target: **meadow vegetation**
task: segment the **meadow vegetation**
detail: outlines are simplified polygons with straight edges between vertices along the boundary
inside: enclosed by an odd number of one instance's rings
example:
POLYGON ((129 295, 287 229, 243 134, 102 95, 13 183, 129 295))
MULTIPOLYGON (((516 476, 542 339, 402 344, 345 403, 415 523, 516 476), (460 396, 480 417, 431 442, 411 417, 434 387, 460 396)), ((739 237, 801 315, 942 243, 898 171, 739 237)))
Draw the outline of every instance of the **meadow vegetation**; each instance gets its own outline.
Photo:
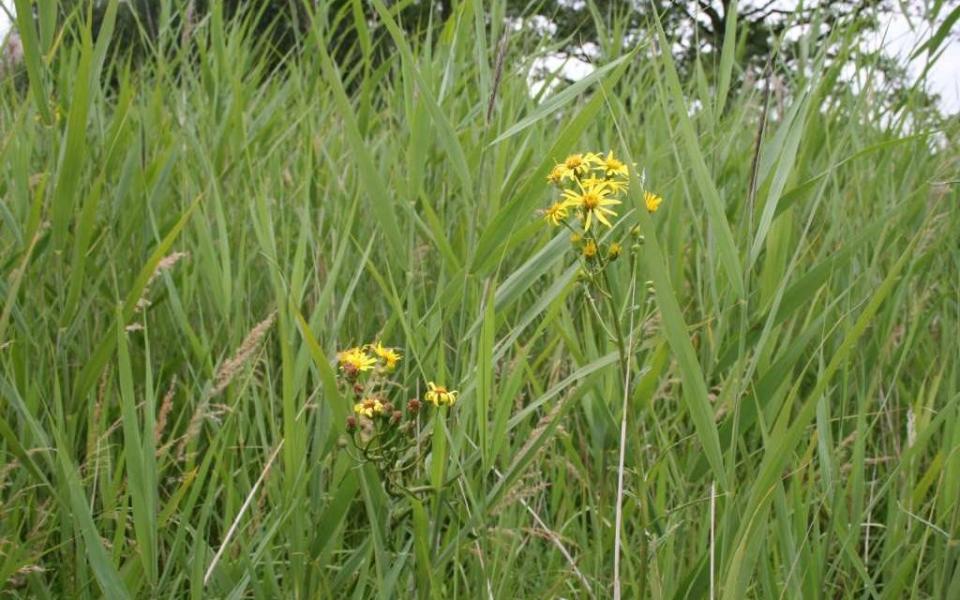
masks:
MULTIPOLYGON (((534 58, 553 49, 534 36, 504 30, 504 2, 453 2, 450 17, 416 37, 383 1, 370 0, 377 20, 317 14, 296 51, 277 56, 244 21, 212 11, 188 31, 163 25, 135 61, 111 43, 113 1, 96 32, 82 8, 63 19, 40 2, 36 22, 19 14, 26 64, 0 83, 0 590, 3 597, 308 598, 960 598, 960 270, 957 120, 939 117, 904 89, 892 103, 878 89, 840 85, 844 54, 857 52, 852 33, 835 27, 794 68, 747 71, 737 62, 735 21, 720 53, 678 68, 656 15, 632 48, 611 37, 593 74, 532 93, 527 76, 534 58), (578 177, 553 170, 573 154, 611 152, 625 165, 621 182, 580 240, 585 205, 578 177), (351 61, 339 60, 332 38, 348 26, 355 36, 351 61)), ((617 37, 616 23, 597 13, 597 31, 617 37)), ((864 81, 878 66, 859 62, 864 81)))

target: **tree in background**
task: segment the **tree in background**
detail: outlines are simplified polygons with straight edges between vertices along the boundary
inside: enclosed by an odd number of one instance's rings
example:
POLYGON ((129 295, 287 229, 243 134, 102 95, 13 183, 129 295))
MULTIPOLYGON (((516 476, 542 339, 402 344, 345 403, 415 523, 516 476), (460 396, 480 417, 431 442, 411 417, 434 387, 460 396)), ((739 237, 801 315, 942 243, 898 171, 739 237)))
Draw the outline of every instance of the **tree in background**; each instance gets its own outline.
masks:
MULTIPOLYGON (((490 26, 500 28, 504 19, 544 40, 561 55, 602 62, 649 38, 657 18, 667 35, 680 70, 689 74, 697 68, 708 83, 714 79, 729 24, 735 23, 735 61, 740 79, 772 79, 781 82, 809 73, 813 66, 806 60, 827 45, 827 59, 870 65, 878 77, 869 83, 889 103, 912 102, 934 109, 938 98, 908 84, 910 78, 901 61, 891 59, 865 42, 881 33, 882 24, 896 12, 909 10, 910 4, 895 0, 833 0, 829 1, 775 0, 507 0, 490 17, 490 26), (846 31, 846 38, 837 38, 838 31, 846 31)), ((354 65, 359 57, 359 32, 365 29, 376 55, 385 56, 393 46, 369 1, 344 0, 126 0, 120 3, 114 45, 117 51, 142 56, 163 32, 182 45, 210 17, 215 6, 223 18, 243 21, 253 34, 263 39, 262 49, 279 59, 302 49, 312 16, 323 19, 331 52, 340 65, 354 65), (358 20, 364 21, 365 28, 356 27, 358 20)), ((457 7, 455 0, 384 0, 414 39, 427 39, 427 33, 441 26, 457 7)), ((950 33, 950 24, 960 12, 960 0, 936 0, 914 8, 913 19, 934 21, 946 15, 936 38, 926 50, 932 56, 950 33)), ((102 17, 108 0, 63 0, 56 4, 64 17, 76 9, 92 9, 95 21, 102 17)), ((852 82, 840 81, 836 93, 849 92, 852 82)))
MULTIPOLYGON (((547 0, 537 3, 520 0, 508 0, 508 16, 528 28, 549 36, 559 47, 562 54, 591 62, 605 55, 614 55, 648 37, 658 19, 672 44, 671 48, 680 70, 689 73, 698 67, 710 82, 719 63, 728 25, 733 19, 736 25, 735 64, 741 67, 740 77, 789 79, 809 73, 813 66, 806 60, 826 45, 828 59, 869 65, 878 76, 870 85, 883 87, 879 90, 890 103, 911 101, 933 109, 938 98, 909 85, 909 76, 902 62, 885 55, 868 42, 882 34, 884 24, 897 13, 905 10, 913 21, 943 21, 936 43, 927 48, 931 57, 950 32, 950 23, 956 21, 960 3, 941 0, 921 6, 896 0, 822 1, 786 0, 578 0, 547 0), (838 31, 846 32, 846 39, 835 36, 838 31), (903 89, 911 89, 909 99, 902 94, 903 89)), ((853 82, 838 81, 837 93, 849 90, 853 82)))

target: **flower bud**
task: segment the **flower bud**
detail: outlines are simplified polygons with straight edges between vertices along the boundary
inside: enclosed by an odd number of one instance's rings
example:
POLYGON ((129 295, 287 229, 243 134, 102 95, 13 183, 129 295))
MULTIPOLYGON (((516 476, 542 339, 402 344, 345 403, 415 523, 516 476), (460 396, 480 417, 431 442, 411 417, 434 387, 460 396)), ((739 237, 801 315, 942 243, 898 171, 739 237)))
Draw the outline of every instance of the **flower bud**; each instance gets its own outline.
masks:
POLYGON ((358 369, 353 364, 349 363, 345 363, 341 365, 341 370, 348 381, 355 381, 359 373, 358 369))
POLYGON ((421 407, 421 402, 417 398, 413 398, 408 401, 407 406, 407 411, 412 414, 417 414, 421 407))
POLYGON ((359 383, 355 383, 353 387, 353 392, 354 390, 355 395, 360 396, 362 395, 364 391, 364 386, 359 383))
POLYGON ((394 411, 394 405, 390 402, 385 402, 383 405, 383 413, 386 414, 390 413, 394 411))
POLYGON ((597 244, 592 240, 588 240, 583 246, 581 251, 583 256, 588 260, 593 260, 596 256, 598 251, 597 244))
POLYGON ((395 425, 401 421, 402 417, 402 412, 398 410, 394 410, 390 418, 390 424, 395 425))
POLYGON ((356 431, 357 427, 357 418, 353 415, 349 415, 346 419, 346 429, 348 433, 352 433, 356 431))

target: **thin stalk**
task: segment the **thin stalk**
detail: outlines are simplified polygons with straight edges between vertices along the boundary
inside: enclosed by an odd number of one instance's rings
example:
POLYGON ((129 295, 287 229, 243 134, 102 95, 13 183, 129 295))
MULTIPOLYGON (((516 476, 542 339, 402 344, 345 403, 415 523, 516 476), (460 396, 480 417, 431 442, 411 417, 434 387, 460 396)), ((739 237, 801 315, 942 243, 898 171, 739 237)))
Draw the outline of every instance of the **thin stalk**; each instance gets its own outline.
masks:
MULTIPOLYGON (((622 380, 623 400, 622 398, 620 437, 618 463, 618 475, 615 516, 614 590, 614 600, 620 600, 622 593, 620 571, 620 562, 622 542, 622 533, 625 461, 628 407, 630 382, 629 357, 626 350, 627 344, 623 331, 612 288, 606 268, 602 270, 604 286, 608 289, 604 296, 612 318, 615 336, 618 345, 619 361, 622 380)), ((641 544, 640 553, 641 566, 640 571, 640 586, 639 595, 643 597, 644 587, 644 575, 646 568, 646 544, 641 544)), ((631 267, 635 264, 631 261, 631 267)))

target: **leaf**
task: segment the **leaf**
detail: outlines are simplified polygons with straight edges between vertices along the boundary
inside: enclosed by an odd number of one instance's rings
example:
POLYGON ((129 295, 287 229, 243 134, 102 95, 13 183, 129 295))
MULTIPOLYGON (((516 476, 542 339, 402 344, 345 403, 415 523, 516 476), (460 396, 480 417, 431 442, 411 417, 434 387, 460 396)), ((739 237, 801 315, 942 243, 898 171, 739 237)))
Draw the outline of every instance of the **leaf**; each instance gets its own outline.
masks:
POLYGON ((122 580, 118 571, 110 560, 93 520, 77 470, 71 459, 71 449, 62 436, 60 431, 55 432, 57 442, 57 455, 61 469, 62 483, 65 485, 69 507, 64 508, 76 524, 82 536, 84 550, 91 567, 105 597, 120 600, 132 597, 122 580))
MULTIPOLYGON (((772 499, 771 491, 779 484, 784 466, 815 415, 819 400, 830 384, 833 376, 846 361, 882 304, 893 290, 901 272, 913 256, 913 249, 923 233, 922 229, 915 236, 905 251, 889 271, 881 284, 871 296, 869 302, 845 336, 838 349, 818 377, 817 382, 792 421, 788 424, 791 411, 784 409, 770 436, 773 445, 766 448, 757 476, 750 488, 744 519, 737 536, 736 548, 730 559, 724 587, 724 598, 732 600, 745 597, 749 577, 755 556, 751 556, 750 547, 757 548, 753 542, 756 528, 765 521, 764 516, 772 499)), ((794 386, 794 394, 799 387, 799 380, 794 386)))
POLYGON ((53 116, 50 109, 45 83, 44 70, 42 62, 42 52, 33 16, 33 3, 28 0, 14 0, 17 16, 17 30, 20 36, 27 73, 31 91, 38 111, 44 123, 48 125, 53 125, 53 116))
POLYGON ((400 254, 404 248, 404 244, 394 210, 396 204, 362 136, 352 107, 334 63, 327 51, 325 44, 314 34, 325 81, 332 93, 334 102, 343 121, 344 132, 356 163, 356 170, 361 174, 358 178, 367 193, 373 215, 379 224, 393 253, 400 254))
MULTIPOLYGON (((157 246, 135 280, 122 306, 121 315, 124 325, 128 324, 134 313, 138 302, 147 284, 163 257, 168 254, 173 244, 199 204, 203 195, 198 195, 183 213, 179 219, 157 246)), ((92 353, 89 360, 79 374, 74 395, 79 400, 84 399, 98 379, 103 368, 111 356, 115 348, 117 339, 111 326, 108 334, 103 338, 92 353)))
MULTIPOLYGON (((502 133, 488 145, 494 146, 519 133, 552 114, 568 103, 607 74, 628 61, 639 51, 639 47, 591 72, 590 74, 551 96, 532 111, 530 115, 522 119, 502 133)), ((615 74, 610 80, 614 81, 620 77, 615 74)))
POLYGON ((454 171, 460 180, 463 191, 468 194, 473 192, 472 178, 462 147, 452 126, 442 111, 425 80, 416 66, 416 62, 407 41, 407 36, 399 27, 396 22, 384 6, 381 0, 372 0, 373 5, 400 51, 403 58, 413 75, 420 94, 419 98, 424 102, 433 122, 439 130, 439 141, 446 149, 454 171))
POLYGON ((80 48, 80 60, 76 72, 72 75, 73 83, 66 129, 66 139, 59 161, 57 179, 52 202, 52 233, 54 246, 59 250, 66 248, 66 236, 69 224, 75 211, 73 204, 74 199, 79 196, 77 192, 81 174, 88 150, 86 141, 88 116, 91 102, 91 72, 93 56, 93 47, 89 29, 85 29, 82 34, 82 42, 80 48))
MULTIPOLYGON (((660 55, 673 103, 677 108, 675 113, 679 121, 678 126, 682 143, 689 159, 695 182, 704 201, 711 226, 715 232, 721 262, 738 300, 743 301, 746 296, 743 273, 734 241, 719 193, 711 177, 697 139, 696 134, 686 109, 686 104, 673 58, 669 51, 661 51, 660 55)), ((656 20, 661 49, 671 48, 657 16, 656 20)), ((637 189, 637 185, 631 183, 631 189, 637 189)))
MULTIPOLYGON (((936 32, 909 57, 911 61, 915 59, 925 51, 931 56, 936 53, 939 48, 951 33, 953 27, 960 18, 960 6, 957 6, 951 11, 938 28, 936 32)), ((929 63, 928 65, 925 70, 929 70, 929 63)))
POLYGON ((487 297, 485 304, 479 351, 477 355, 478 362, 477 366, 478 382, 476 398, 476 413, 478 432, 478 441, 482 461, 483 473, 488 473, 491 465, 490 446, 488 435, 489 409, 490 401, 494 397, 493 370, 493 352, 496 324, 493 294, 489 293, 487 297))

